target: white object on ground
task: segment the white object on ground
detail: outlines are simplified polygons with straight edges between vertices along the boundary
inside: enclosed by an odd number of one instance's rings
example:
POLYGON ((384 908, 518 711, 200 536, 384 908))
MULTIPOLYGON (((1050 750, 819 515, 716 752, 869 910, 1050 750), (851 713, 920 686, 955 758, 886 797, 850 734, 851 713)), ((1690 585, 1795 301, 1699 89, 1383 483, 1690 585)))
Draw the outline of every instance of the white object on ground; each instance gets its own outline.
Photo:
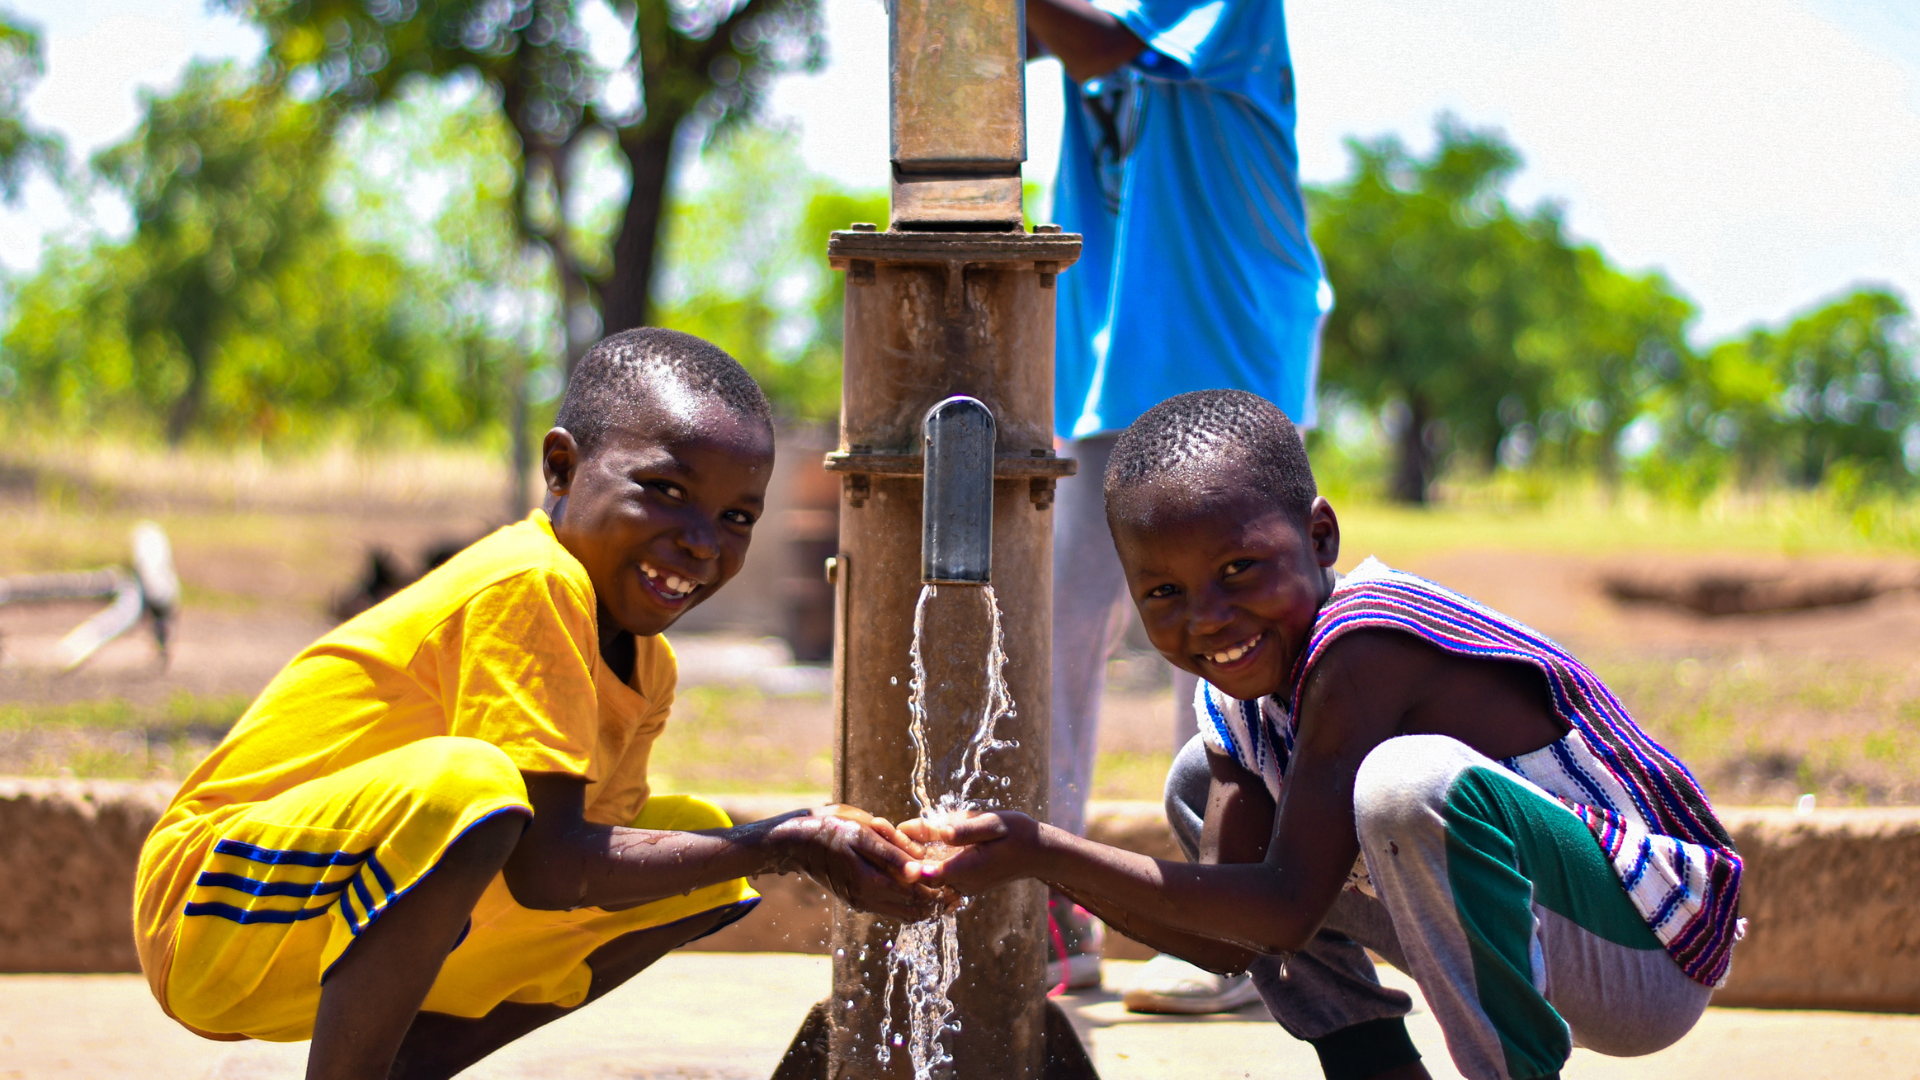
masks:
POLYGON ((111 604, 82 623, 58 642, 56 648, 62 671, 72 671, 101 647, 137 624, 144 610, 144 602, 138 582, 122 572, 114 571, 118 583, 111 604))
POLYGON ((1168 954, 1159 954, 1139 969, 1123 994, 1122 1002, 1130 1012, 1193 1015, 1232 1012, 1258 1000, 1259 994, 1249 974, 1219 975, 1168 954))
POLYGON ((140 584, 147 607, 161 617, 169 616, 179 605, 180 583, 174 567, 170 543, 165 533, 156 522, 142 520, 132 529, 132 561, 134 573, 140 584))

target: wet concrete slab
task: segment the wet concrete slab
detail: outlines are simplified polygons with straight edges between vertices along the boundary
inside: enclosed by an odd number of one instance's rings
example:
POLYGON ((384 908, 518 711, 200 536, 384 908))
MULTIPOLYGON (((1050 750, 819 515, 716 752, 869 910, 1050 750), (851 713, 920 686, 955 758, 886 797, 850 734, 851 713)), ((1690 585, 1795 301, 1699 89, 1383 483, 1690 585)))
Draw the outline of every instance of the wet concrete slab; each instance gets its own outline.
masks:
MULTIPOLYGON (((604 1000, 523 1040, 464 1074, 476 1080, 587 1080, 765 1080, 808 1009, 828 988, 828 958, 795 954, 676 953, 604 1000)), ((154 1080, 281 1080, 302 1075, 306 1044, 214 1043, 198 1039, 163 1017, 137 975, 0 975, 0 1080, 142 1077, 154 1080)), ((1798 1080, 1869 1076, 1920 1080, 1920 1016, 1713 1008, 1689 1037, 1656 1056, 1614 1060, 1579 1050, 1563 1074, 1570 1080, 1618 1080, 1656 1075, 1666 1080, 1798 1080)), ((1072 995, 1062 999, 1106 1080, 1157 1080, 1161 1078, 1312 1078, 1320 1075, 1312 1050, 1283 1033, 1257 1005, 1232 1015, 1195 1018, 1152 1017, 1127 1014, 1113 991, 1072 995)), ((1454 1080, 1437 1027, 1423 1008, 1409 1022, 1436 1080, 1454 1080)), ((1108 962, 1108 985, 1122 986, 1136 964, 1108 962)), ((1406 977, 1387 971, 1387 980, 1412 990, 1406 977)))

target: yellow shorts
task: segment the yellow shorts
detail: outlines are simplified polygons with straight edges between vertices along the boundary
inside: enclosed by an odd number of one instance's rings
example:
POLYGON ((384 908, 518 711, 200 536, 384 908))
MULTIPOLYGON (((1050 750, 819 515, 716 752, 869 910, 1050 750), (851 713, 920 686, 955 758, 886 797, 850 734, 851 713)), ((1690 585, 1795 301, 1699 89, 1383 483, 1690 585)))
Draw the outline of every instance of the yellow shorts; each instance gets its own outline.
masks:
MULTIPOLYGON (((187 897, 166 985, 166 1006, 173 1015, 200 1032, 288 1042, 310 1038, 325 973, 388 906, 432 871, 447 848, 473 826, 499 813, 530 814, 523 781, 503 751, 481 740, 449 737, 423 740, 297 787, 224 821, 187 897)), ((467 933, 447 958, 422 1008, 474 1019, 506 1001, 574 1006, 585 1000, 591 978, 587 955, 614 938, 731 906, 739 918, 759 900, 743 878, 624 910, 538 911, 519 906, 497 875, 475 907, 467 933)), ((631 825, 642 829, 695 830, 731 825, 723 810, 688 796, 653 796, 631 825)))

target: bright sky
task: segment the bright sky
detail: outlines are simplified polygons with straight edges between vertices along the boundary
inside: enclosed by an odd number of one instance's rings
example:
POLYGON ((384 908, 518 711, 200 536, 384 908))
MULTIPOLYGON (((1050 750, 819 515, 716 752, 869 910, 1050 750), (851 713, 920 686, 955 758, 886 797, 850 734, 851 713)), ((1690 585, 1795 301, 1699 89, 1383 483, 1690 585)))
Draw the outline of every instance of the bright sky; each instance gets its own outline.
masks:
MULTIPOLYGON (((1702 339, 1783 317, 1860 282, 1889 283, 1920 304, 1920 5, 1908 0, 1483 0, 1292 0, 1289 16, 1299 91, 1302 172, 1309 181, 1330 181, 1346 172, 1345 138, 1396 132, 1418 149, 1429 147, 1434 114, 1449 109, 1472 125, 1501 127, 1528 159, 1514 192, 1522 203, 1550 197, 1566 204, 1571 228, 1630 268, 1661 268, 1703 308, 1702 339)), ((46 32, 49 74, 27 101, 34 120, 62 132, 80 157, 127 135, 137 121, 137 88, 168 86, 191 56, 246 56, 259 50, 259 37, 228 16, 207 14, 202 0, 11 0, 46 32)), ((803 155, 813 168, 850 184, 879 187, 887 177, 886 30, 881 0, 825 0, 831 64, 819 75, 790 78, 775 90, 774 108, 801 127, 803 155)), ((75 227, 58 192, 36 183, 22 208, 0 210, 0 262, 18 271, 36 264, 44 235, 75 227)), ((1062 111, 1056 66, 1035 65, 1029 82, 1031 179, 1050 180, 1062 111)), ((124 211, 106 204, 93 211, 103 226, 124 228, 124 211)))

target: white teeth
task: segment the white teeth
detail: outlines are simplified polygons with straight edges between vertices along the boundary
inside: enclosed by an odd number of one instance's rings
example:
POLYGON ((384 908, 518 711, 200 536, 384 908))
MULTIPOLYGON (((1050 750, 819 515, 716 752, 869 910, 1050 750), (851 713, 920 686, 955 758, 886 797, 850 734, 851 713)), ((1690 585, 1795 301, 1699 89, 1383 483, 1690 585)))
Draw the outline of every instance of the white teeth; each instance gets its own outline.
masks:
POLYGON ((644 562, 639 565, 648 578, 656 582, 660 587, 660 591, 673 599, 677 599, 693 591, 697 586, 697 582, 672 574, 667 574, 644 562))
POLYGON ((1212 654, 1210 658, 1216 663, 1223 664, 1231 663, 1238 660, 1251 650, 1258 640, 1257 634, 1255 637, 1219 652, 1212 654))

